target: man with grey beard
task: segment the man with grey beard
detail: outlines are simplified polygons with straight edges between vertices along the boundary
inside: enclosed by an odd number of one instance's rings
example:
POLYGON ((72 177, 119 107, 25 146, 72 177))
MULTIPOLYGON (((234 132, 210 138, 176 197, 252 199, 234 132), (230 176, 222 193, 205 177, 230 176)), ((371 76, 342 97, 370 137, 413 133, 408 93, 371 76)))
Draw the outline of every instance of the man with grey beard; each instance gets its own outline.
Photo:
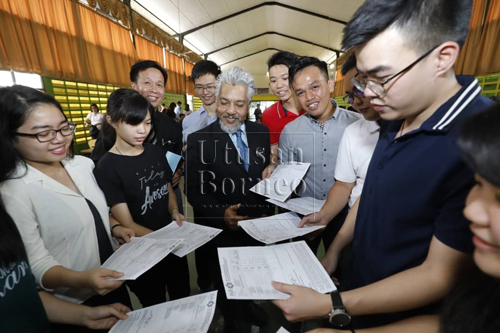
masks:
POLYGON ((262 245, 236 226, 239 221, 249 218, 259 218, 272 212, 272 206, 266 202, 264 197, 251 192, 250 188, 259 182, 262 172, 269 165, 270 151, 269 131, 266 126, 246 120, 251 100, 255 91, 255 84, 252 76, 239 67, 233 67, 220 75, 217 81, 216 93, 217 113, 219 120, 188 136, 185 170, 186 180, 186 194, 189 202, 206 220, 206 224, 223 230, 210 244, 210 263, 212 278, 218 291, 218 303, 225 320, 224 332, 250 332, 250 323, 262 327, 268 322, 267 314, 252 301, 232 301, 228 303, 223 286, 217 252, 217 247, 251 246, 262 245))

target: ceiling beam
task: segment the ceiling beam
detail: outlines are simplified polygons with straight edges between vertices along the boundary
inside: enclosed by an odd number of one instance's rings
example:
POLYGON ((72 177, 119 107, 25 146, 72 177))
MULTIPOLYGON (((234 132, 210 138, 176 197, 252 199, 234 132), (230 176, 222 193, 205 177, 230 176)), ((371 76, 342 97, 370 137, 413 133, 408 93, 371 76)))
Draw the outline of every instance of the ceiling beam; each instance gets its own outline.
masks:
POLYGON ((272 34, 291 39, 308 44, 312 45, 313 46, 317 46, 336 53, 340 52, 342 51, 322 45, 295 37, 277 32, 273 31, 268 31, 252 37, 248 38, 215 50, 205 53, 206 56, 208 56, 215 53, 220 51, 237 45, 243 43, 247 42, 265 35, 269 35, 272 34))
POLYGON ((265 2, 257 5, 232 14, 226 16, 213 21, 194 28, 178 34, 172 35, 172 37, 176 37, 183 38, 187 35, 209 26, 213 25, 218 23, 240 15, 257 9, 261 7, 268 6, 277 6, 285 8, 323 19, 337 23, 345 25, 347 24, 347 22, 329 17, 325 15, 320 14, 303 9, 299 8, 275 1, 265 2))
POLYGON ((242 57, 237 58, 227 62, 220 65, 219 66, 221 67, 230 63, 246 58, 254 55, 260 53, 270 50, 278 51, 282 51, 282 50, 274 48, 267 48, 256 52, 246 55, 242 57))

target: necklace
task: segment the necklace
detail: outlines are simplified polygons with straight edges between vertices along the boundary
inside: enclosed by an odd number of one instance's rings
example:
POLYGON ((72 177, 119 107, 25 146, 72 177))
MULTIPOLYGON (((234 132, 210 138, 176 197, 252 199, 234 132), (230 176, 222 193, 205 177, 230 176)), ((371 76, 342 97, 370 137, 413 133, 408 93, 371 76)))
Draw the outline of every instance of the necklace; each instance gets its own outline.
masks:
POLYGON ((118 148, 116 144, 115 147, 117 151, 120 155, 123 155, 119 149, 118 148))

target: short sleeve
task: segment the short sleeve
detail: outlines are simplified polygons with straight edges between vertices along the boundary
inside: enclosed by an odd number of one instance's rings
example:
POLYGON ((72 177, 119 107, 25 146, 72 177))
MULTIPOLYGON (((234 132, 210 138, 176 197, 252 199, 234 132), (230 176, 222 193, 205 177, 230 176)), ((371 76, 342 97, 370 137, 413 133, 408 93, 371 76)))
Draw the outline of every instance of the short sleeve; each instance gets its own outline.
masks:
POLYGON ((99 186, 105 195, 108 206, 112 207, 117 204, 127 202, 121 180, 119 176, 112 166, 102 163, 105 161, 101 161, 99 165, 94 169, 94 175, 99 186))
POLYGON ((340 143, 339 150, 337 157, 335 172, 335 179, 342 182, 351 183, 355 182, 357 178, 352 158, 351 149, 351 144, 348 130, 345 130, 340 143))
POLYGON ((286 125, 285 127, 281 133, 281 135, 279 141, 279 145, 280 149, 278 154, 279 164, 287 164, 289 161, 289 154, 288 156, 289 151, 289 147, 291 147, 290 139, 288 133, 286 125))
POLYGON ((271 108, 274 106, 271 106, 263 112, 262 117, 262 124, 266 126, 268 129, 270 133, 270 145, 272 145, 279 144, 280 136, 281 132, 276 131, 276 127, 273 123, 273 119, 270 115, 273 111, 271 108))
POLYGON ((444 244, 456 250, 467 253, 472 253, 474 248, 472 241, 472 235, 469 228, 470 222, 464 217, 463 212, 465 205, 467 195, 474 184, 474 175, 472 171, 465 166, 462 162, 458 162, 459 165, 450 171, 450 175, 443 186, 443 193, 441 206, 435 221, 435 237, 444 244))

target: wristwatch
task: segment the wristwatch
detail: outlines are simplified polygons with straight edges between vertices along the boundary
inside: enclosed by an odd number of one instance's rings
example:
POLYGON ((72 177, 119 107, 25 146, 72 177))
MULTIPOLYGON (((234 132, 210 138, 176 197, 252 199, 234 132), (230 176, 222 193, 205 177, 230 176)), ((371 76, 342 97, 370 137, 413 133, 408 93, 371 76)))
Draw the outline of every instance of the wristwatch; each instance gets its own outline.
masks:
POLYGON ((335 291, 330 294, 332 301, 332 308, 329 314, 329 322, 333 325, 337 327, 344 327, 350 324, 351 320, 351 316, 347 312, 343 304, 342 300, 338 291, 335 291))

